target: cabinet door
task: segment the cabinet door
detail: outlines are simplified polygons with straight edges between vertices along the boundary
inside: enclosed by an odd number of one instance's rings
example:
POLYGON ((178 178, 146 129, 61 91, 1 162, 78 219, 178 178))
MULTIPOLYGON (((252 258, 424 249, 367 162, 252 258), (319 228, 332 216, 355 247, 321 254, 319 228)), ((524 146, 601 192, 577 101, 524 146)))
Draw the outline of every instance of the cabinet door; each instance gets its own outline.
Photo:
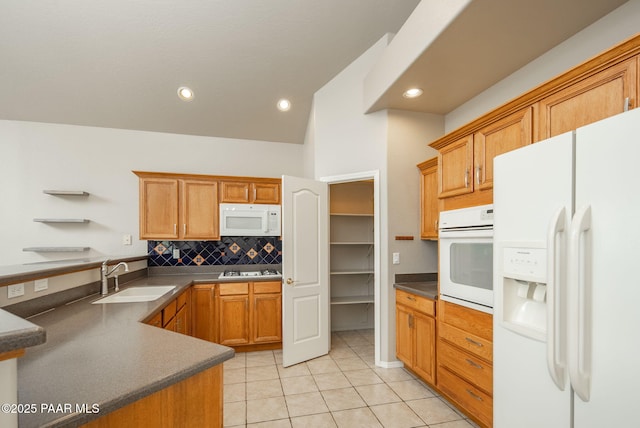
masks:
POLYGON ((414 337, 415 349, 413 370, 425 380, 433 384, 435 383, 436 358, 435 349, 436 334, 435 319, 418 312, 414 312, 414 337))
POLYGON ((179 333, 187 335, 189 332, 188 327, 189 329, 188 316, 187 318, 188 311, 186 306, 179 309, 175 317, 175 331, 179 333))
POLYGON ((396 305, 396 357, 411 369, 413 365, 413 331, 412 327, 413 317, 413 312, 404 306, 402 305, 396 305))
POLYGON ((280 185, 276 183, 265 183, 257 182, 252 184, 252 202, 259 204, 280 204, 280 185))
POLYGON ((217 342, 217 324, 215 298, 215 284, 197 284, 192 287, 191 302, 192 315, 191 330, 194 337, 213 342, 217 342))
POLYGON ((232 295, 230 296, 219 296, 219 343, 223 345, 232 346, 249 344, 249 295, 232 295))
POLYGON ((250 183, 248 182, 220 181, 220 202, 225 203, 250 203, 250 183))
POLYGON ((140 178, 140 239, 178 239, 178 193, 179 185, 178 180, 174 179, 154 178, 140 178))
POLYGON ((539 124, 538 139, 540 140, 548 138, 623 112, 625 108, 625 100, 629 98, 629 107, 636 103, 637 91, 637 63, 635 57, 611 67, 553 94, 539 102, 539 124))
POLYGON ((253 306, 252 334, 253 343, 259 343, 282 342, 282 300, 280 292, 270 294, 254 294, 253 306))
POLYGON ((215 240, 219 239, 219 219, 218 188, 217 182, 213 181, 182 180, 182 196, 181 200, 182 214, 182 228, 181 233, 183 239, 202 240, 215 240))
POLYGON ((439 202, 437 194, 438 190, 438 175, 437 158, 423 163, 424 168, 421 168, 421 239, 438 239, 439 202))
POLYGON ((488 126, 477 132, 474 136, 474 160, 475 164, 474 173, 475 187, 476 191, 492 189, 493 185, 493 161, 494 157, 532 143, 532 107, 528 107, 496 122, 488 126))
POLYGON ((473 192, 472 168, 473 162, 473 135, 469 135, 440 149, 438 157, 439 173, 439 197, 441 198, 464 194, 473 192))

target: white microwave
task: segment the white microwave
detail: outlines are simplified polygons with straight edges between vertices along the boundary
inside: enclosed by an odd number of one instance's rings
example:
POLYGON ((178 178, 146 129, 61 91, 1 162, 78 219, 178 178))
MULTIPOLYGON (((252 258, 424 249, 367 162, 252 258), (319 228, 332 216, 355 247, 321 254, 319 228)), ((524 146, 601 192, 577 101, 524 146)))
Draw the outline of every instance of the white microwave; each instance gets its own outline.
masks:
POLYGON ((236 204, 222 203, 220 206, 220 236, 281 236, 281 205, 253 204, 236 204))

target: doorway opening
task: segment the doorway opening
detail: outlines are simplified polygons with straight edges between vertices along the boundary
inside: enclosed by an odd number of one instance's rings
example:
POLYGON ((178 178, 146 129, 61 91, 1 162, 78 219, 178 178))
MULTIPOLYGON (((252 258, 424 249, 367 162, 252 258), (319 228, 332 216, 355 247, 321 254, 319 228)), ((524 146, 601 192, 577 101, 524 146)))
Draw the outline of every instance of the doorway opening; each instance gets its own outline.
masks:
POLYGON ((379 202, 378 171, 334 177, 323 178, 329 185, 329 278, 330 328, 332 333, 337 332, 357 330, 374 330, 375 361, 376 365, 380 360, 380 342, 379 338, 380 324, 379 296, 380 292, 379 202))

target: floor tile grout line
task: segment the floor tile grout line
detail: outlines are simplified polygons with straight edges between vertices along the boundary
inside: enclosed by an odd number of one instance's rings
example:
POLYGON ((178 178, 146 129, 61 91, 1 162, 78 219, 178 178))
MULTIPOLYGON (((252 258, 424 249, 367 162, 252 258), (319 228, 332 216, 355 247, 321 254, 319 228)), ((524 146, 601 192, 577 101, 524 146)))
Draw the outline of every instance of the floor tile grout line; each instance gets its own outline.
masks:
MULTIPOLYGON (((394 380, 394 378, 382 377, 378 367, 372 367, 364 358, 370 359, 370 355, 364 352, 360 348, 360 353, 356 352, 356 347, 370 347, 374 345, 368 341, 366 345, 357 340, 355 345, 348 336, 362 338, 366 340, 366 336, 357 331, 349 331, 344 336, 338 335, 347 348, 353 352, 357 358, 365 364, 368 368, 360 370, 369 370, 375 374, 383 383, 359 385, 357 386, 345 375, 345 371, 336 361, 347 358, 334 358, 329 352, 326 359, 332 361, 338 369, 338 372, 314 373, 307 367, 313 383, 323 401, 334 424, 338 427, 338 422, 335 417, 335 413, 340 410, 331 411, 316 378, 316 375, 335 373, 339 373, 346 378, 348 383, 356 392, 365 405, 361 408, 367 408, 379 423, 384 427, 383 423, 372 409, 373 406, 367 402, 362 394, 357 388, 360 386, 367 386, 384 385, 392 391, 401 401, 388 403, 381 403, 378 405, 402 403, 405 404, 412 414, 413 414, 428 427, 429 426, 407 403, 424 399, 422 398, 404 399, 391 387, 390 383, 408 381, 416 381, 419 385, 427 390, 433 396, 423 398, 436 398, 456 413, 459 419, 464 421, 472 427, 471 421, 465 416, 460 414, 447 400, 418 378, 403 368, 404 373, 408 374, 410 379, 402 380, 394 380)), ((293 426, 293 418, 290 414, 284 387, 282 374, 278 368, 282 364, 277 361, 275 353, 272 350, 270 355, 273 359, 274 365, 276 371, 287 413, 287 418, 271 419, 254 423, 270 422, 288 419, 290 425, 293 426)), ((245 363, 244 367, 245 381, 244 401, 245 405, 245 426, 249 425, 248 386, 248 380, 249 368, 247 364, 247 352, 244 356, 245 363)), ((298 375, 288 376, 285 378, 294 378, 308 375, 300 374, 298 375)), ((307 415, 299 415, 302 417, 322 414, 326 414, 324 412, 307 415)), ((254 367, 267 367, 265 366, 251 366, 254 367)), ((442 423, 432 425, 435 427, 442 423)), ((355 409, 343 409, 346 410, 357 410, 355 409)), ((354 358, 350 356, 348 358, 354 358)))

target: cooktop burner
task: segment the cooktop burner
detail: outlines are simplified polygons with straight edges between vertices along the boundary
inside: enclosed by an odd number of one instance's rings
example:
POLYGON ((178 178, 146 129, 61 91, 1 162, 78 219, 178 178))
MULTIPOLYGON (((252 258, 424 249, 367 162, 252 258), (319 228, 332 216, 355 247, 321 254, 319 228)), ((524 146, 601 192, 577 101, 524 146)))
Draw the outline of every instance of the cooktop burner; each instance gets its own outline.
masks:
POLYGON ((264 270, 249 271, 227 270, 220 274, 219 278, 226 277, 261 277, 276 276, 280 276, 281 274, 280 272, 274 269, 262 269, 264 270))

